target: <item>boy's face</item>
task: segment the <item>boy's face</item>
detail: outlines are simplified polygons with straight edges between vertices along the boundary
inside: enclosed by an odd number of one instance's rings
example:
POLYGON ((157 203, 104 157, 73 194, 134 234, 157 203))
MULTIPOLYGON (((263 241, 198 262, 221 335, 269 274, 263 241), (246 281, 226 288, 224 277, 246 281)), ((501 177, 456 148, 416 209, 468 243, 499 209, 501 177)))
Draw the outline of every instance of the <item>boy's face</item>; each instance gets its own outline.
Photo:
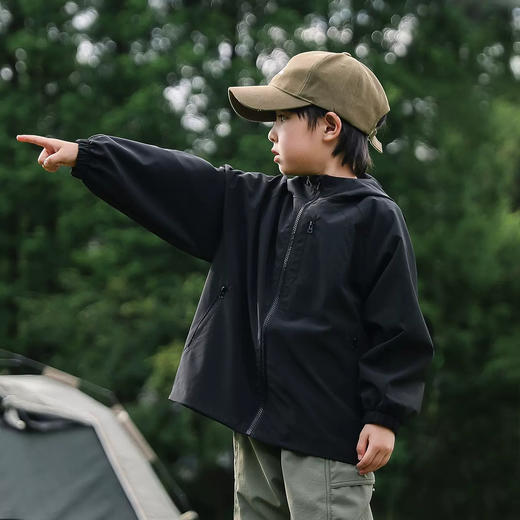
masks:
POLYGON ((286 175, 297 175, 322 174, 324 162, 330 155, 330 151, 325 147, 320 134, 321 125, 319 121, 316 129, 312 130, 308 127, 307 119, 289 111, 276 111, 276 120, 268 134, 268 139, 274 144, 271 151, 275 154, 274 161, 278 164, 280 172, 286 175))

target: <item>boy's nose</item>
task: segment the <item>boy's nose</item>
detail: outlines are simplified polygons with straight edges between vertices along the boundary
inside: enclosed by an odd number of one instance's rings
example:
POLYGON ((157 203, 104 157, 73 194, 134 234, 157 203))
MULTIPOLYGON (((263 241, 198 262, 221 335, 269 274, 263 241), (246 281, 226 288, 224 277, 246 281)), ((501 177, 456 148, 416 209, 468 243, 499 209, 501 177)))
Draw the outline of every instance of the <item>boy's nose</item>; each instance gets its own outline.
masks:
POLYGON ((268 133, 268 139, 272 142, 274 143, 276 138, 276 134, 274 130, 274 124, 273 126, 268 133))

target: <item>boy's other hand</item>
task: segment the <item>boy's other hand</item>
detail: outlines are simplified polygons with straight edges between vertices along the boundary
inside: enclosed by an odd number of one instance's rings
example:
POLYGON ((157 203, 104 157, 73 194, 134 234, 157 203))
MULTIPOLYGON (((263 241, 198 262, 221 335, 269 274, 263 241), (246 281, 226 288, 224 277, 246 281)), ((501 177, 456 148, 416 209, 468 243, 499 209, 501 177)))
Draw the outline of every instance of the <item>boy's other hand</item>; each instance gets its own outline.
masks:
POLYGON ((386 464, 390 458, 394 448, 395 440, 395 435, 393 431, 386 427, 374 424, 365 424, 360 434, 358 443, 356 449, 360 462, 356 466, 360 475, 375 471, 386 464))
POLYGON ((21 142, 28 142, 43 147, 38 159, 38 163, 46 170, 50 172, 56 172, 60 166, 74 167, 76 164, 76 160, 78 153, 78 144, 74 142, 70 142, 57 139, 44 137, 35 135, 17 135, 17 140, 21 142))

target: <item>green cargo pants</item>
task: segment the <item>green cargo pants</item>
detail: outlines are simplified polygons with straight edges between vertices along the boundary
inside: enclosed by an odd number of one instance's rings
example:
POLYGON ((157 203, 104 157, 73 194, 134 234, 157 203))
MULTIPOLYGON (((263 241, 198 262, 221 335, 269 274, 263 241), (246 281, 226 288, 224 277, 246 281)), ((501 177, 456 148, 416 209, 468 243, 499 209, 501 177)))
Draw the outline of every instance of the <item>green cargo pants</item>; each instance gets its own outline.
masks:
POLYGON ((233 436, 235 485, 234 494, 234 520, 373 520, 370 504, 375 478, 374 471, 360 476, 355 465, 301 454, 271 446, 235 432, 233 436))

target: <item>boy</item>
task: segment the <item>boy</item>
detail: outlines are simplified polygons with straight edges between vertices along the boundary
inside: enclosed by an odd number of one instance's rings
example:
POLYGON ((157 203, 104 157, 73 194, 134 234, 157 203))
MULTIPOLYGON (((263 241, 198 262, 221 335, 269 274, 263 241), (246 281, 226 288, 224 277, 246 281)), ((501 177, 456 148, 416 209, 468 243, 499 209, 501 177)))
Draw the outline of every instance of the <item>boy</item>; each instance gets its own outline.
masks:
POLYGON ((387 463, 394 446, 395 433, 403 421, 420 410, 424 386, 424 373, 432 358, 433 346, 418 303, 415 260, 405 220, 398 206, 364 168, 369 165, 368 142, 382 152, 376 132, 390 110, 386 96, 374 73, 349 54, 316 51, 299 54, 266 86, 229 88, 230 103, 239 116, 258 121, 275 121, 268 135, 281 175, 273 176, 236 170, 227 165, 217 169, 193 155, 99 134, 73 143, 33 136, 17 136, 21 140, 45 147, 37 161, 51 172, 66 164, 97 195, 178 248, 212 263, 186 342, 170 398, 228 425, 234 432, 235 493, 234 519, 371 520, 370 502, 376 470, 387 463))

